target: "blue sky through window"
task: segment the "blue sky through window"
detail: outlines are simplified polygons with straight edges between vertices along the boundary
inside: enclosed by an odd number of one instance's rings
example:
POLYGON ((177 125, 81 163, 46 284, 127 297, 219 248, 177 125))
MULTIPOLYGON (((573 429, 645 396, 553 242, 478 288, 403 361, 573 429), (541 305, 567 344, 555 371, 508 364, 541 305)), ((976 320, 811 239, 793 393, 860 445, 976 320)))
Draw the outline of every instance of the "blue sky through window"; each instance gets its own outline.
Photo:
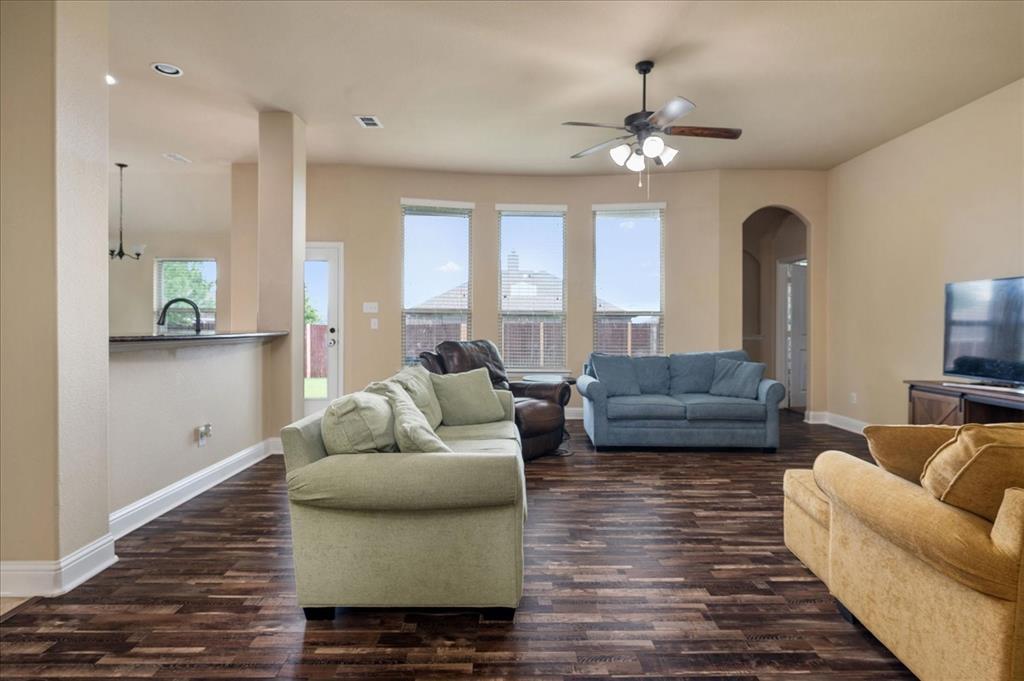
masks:
POLYGON ((304 270, 304 281, 306 292, 312 306, 317 312, 322 323, 326 323, 328 319, 327 307, 328 301, 329 275, 329 265, 327 261, 317 260, 306 260, 304 270))
POLYGON ((468 281, 469 275, 469 216, 464 214, 443 214, 429 215, 406 213, 404 225, 404 260, 403 303, 406 309, 415 308, 431 298, 468 281))
POLYGON ((634 212, 597 212, 595 219, 595 275, 596 295, 600 299, 625 310, 640 311, 661 311, 661 228, 659 211, 638 211, 634 212))
POLYGON ((500 253, 502 270, 508 269, 510 252, 515 251, 519 258, 519 266, 520 270, 544 271, 560 279, 564 278, 563 265, 563 217, 559 215, 519 215, 509 214, 501 216, 501 240, 500 253))

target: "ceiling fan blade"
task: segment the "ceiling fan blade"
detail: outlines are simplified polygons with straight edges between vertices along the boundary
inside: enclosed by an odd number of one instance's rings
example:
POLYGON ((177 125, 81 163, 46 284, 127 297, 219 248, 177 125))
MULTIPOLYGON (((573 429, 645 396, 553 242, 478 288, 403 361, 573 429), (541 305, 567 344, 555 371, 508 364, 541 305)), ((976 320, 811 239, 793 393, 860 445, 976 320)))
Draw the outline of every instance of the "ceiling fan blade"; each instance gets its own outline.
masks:
POLYGON ((619 125, 611 125, 583 122, 570 121, 568 122, 563 122, 562 125, 571 126, 593 127, 614 129, 619 130, 627 130, 626 127, 619 125))
POLYGON ((619 136, 585 149, 572 155, 570 158, 581 158, 603 149, 617 142, 633 137, 632 133, 627 135, 619 136))
POLYGON ((692 126, 672 126, 664 130, 665 134, 679 136, 683 136, 724 139, 738 139, 742 133, 742 129, 714 127, 692 126))
POLYGON ((690 101, 685 98, 677 96, 671 99, 660 109, 648 117, 648 121, 653 127, 662 128, 679 118, 689 113, 695 109, 695 105, 690 101))

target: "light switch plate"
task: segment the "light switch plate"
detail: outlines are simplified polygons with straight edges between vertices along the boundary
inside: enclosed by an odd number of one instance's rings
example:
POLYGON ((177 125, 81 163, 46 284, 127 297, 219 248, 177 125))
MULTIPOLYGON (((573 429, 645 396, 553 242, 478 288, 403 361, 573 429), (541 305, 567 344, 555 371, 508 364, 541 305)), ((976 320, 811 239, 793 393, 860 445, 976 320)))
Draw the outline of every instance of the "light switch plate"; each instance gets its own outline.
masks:
POLYGON ((378 318, 371 318, 370 323, 370 328, 373 330, 377 330, 379 327, 379 322, 378 318))
POLYGON ((373 301, 371 302, 363 302, 362 309, 364 313, 377 313, 379 310, 379 306, 378 302, 373 301))

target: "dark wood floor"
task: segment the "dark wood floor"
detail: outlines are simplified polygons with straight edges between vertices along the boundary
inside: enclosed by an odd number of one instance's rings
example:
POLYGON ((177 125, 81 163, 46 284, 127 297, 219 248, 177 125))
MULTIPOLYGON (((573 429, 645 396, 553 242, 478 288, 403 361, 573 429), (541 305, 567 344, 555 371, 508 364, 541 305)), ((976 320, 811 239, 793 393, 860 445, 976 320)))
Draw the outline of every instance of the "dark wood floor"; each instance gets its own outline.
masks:
POLYGON ((65 596, 24 605, 0 625, 3 678, 308 678, 411 679, 415 678, 674 679, 773 681, 798 678, 884 681, 914 678, 878 642, 838 615, 825 587, 783 547, 781 475, 787 467, 808 467, 819 450, 837 448, 866 456, 861 438, 824 426, 808 426, 789 414, 784 419, 782 449, 776 454, 741 452, 593 452, 578 423, 573 424, 572 457, 542 459, 528 465, 529 519, 527 530, 525 594, 514 623, 484 622, 474 613, 437 614, 399 611, 342 612, 334 622, 305 622, 295 602, 281 457, 270 458, 116 542, 119 563, 65 596))

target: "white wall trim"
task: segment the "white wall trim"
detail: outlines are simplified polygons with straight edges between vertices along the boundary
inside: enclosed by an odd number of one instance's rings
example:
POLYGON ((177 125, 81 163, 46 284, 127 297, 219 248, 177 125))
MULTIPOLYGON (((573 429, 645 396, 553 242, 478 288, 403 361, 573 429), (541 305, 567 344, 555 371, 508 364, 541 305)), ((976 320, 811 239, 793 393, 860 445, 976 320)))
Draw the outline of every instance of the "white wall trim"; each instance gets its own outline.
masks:
POLYGON ((667 206, 667 202, 646 202, 642 203, 624 203, 592 204, 592 211, 618 211, 641 210, 664 210, 667 206))
POLYGON ((282 452, 280 438, 270 438, 227 457, 211 465, 111 513, 109 517, 110 531, 114 538, 119 538, 169 511, 274 453, 282 452))
POLYGON ((410 206, 448 209, 471 210, 475 210, 475 203, 471 202, 465 202, 444 200, 411 198, 401 197, 399 203, 403 206, 410 206))
POLYGON ((568 209, 567 204, 504 204, 500 203, 495 205, 495 210, 499 212, 516 213, 566 213, 568 209))
POLYGON ((583 407, 565 407, 565 418, 568 420, 582 420, 583 416, 583 407))
POLYGON ((109 533, 58 560, 48 561, 0 561, 0 596, 11 597, 44 596, 51 597, 64 594, 113 564, 118 560, 114 550, 114 537, 109 533))
POLYGON ((805 415, 805 422, 811 424, 825 424, 857 434, 862 434, 863 429, 869 424, 860 420, 834 413, 821 411, 822 412, 807 411, 805 415))

